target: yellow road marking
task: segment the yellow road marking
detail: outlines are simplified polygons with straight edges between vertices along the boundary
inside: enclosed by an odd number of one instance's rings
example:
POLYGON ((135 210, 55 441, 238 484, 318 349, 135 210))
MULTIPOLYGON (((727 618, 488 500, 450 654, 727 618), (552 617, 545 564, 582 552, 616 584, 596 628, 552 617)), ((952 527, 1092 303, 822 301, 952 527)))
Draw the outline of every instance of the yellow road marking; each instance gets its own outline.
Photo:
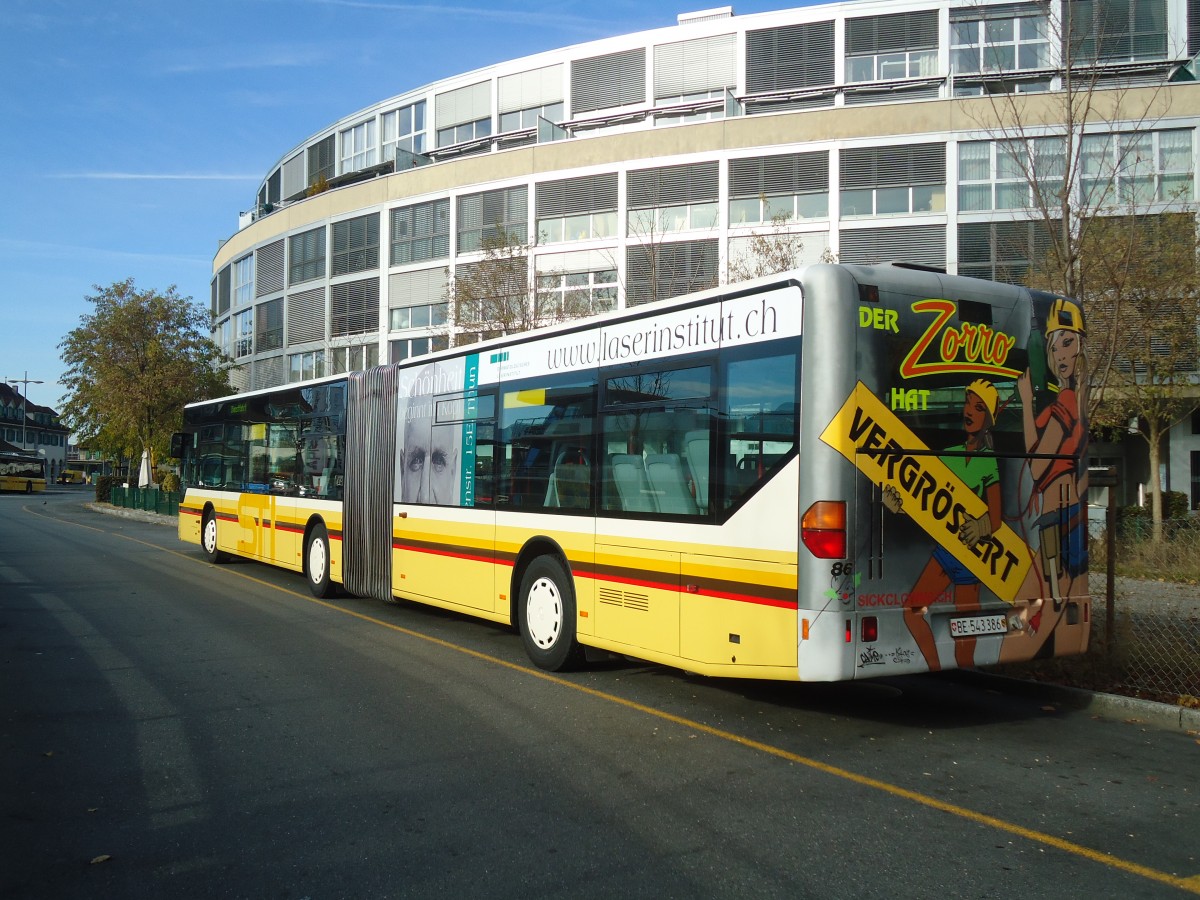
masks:
MULTIPOLYGON (((696 731, 866 787, 1037 843, 1043 844, 1073 855, 1200 896, 1200 875, 1182 878, 1036 830, 1028 828, 877 779, 847 770, 727 731, 577 683, 547 672, 518 664, 349 609, 231 569, 222 569, 228 574, 325 608, 458 653, 566 688, 689 729, 696 731)), ((200 564, 217 567, 206 560, 197 559, 194 553, 177 551, 130 536, 46 515, 27 506, 23 511, 58 522, 108 534, 200 564)))

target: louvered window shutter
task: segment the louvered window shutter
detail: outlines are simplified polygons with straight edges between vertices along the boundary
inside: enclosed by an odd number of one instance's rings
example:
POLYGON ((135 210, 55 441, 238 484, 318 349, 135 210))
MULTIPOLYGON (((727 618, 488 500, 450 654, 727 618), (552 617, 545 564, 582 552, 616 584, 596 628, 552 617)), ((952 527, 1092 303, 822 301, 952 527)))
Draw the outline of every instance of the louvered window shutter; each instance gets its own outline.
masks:
POLYGON ((628 175, 628 208, 633 209, 644 209, 683 204, 715 201, 718 197, 718 162, 709 162, 633 171, 628 175))
POLYGON ((803 89, 833 85, 835 65, 833 21, 748 31, 746 37, 746 55, 747 91, 753 93, 803 89))
POLYGON ((655 98, 674 97, 711 91, 735 86, 737 81, 736 60, 736 35, 728 34, 660 45, 654 47, 655 73, 655 98))
POLYGON ((310 341, 317 341, 325 339, 325 291, 323 287, 288 295, 287 301, 287 331, 289 344, 297 344, 310 341))
POLYGON ((536 186, 536 214, 538 218, 551 218, 617 210, 618 175, 614 172, 541 183, 536 186))
POLYGON ((573 114, 645 102, 646 98, 646 67, 645 48, 636 48, 628 51, 571 61, 571 101, 573 114))

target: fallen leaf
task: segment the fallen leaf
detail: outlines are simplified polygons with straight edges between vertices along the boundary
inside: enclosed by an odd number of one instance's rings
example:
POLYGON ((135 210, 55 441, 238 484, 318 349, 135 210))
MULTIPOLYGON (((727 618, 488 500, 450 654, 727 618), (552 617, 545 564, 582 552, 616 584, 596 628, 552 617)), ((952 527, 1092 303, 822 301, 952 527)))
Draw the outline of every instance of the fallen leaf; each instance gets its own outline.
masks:
POLYGON ((103 863, 109 861, 112 857, 108 854, 103 854, 98 856, 97 856, 90 860, 90 864, 96 864, 103 863))
POLYGON ((54 755, 54 751, 47 751, 43 753, 43 757, 44 756, 48 758, 53 756, 54 755))

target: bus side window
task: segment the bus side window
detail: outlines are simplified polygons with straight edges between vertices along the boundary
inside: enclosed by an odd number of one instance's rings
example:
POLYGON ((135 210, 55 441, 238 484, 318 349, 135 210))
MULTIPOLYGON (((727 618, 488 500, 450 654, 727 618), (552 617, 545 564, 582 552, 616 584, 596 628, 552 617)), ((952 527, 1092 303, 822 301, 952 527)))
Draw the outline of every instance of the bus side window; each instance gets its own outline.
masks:
POLYGON ((732 361, 727 364, 720 397, 722 431, 717 455, 720 474, 720 492, 717 505, 726 510, 735 508, 772 474, 777 466, 796 451, 798 422, 797 383, 798 360, 794 352, 780 355, 732 361))

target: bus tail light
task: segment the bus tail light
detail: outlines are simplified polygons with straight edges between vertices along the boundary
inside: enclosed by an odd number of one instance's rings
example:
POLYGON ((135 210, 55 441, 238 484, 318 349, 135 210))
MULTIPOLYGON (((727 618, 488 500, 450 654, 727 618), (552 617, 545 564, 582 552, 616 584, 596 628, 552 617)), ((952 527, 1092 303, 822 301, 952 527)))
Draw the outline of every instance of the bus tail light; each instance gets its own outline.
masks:
POLYGON ((817 558, 828 559, 844 559, 846 552, 846 505, 844 501, 833 501, 826 500, 813 503, 803 515, 801 525, 801 538, 806 548, 817 558))
POLYGON ((875 616, 866 616, 861 619, 861 641, 864 643, 872 643, 878 640, 878 618, 875 616))

